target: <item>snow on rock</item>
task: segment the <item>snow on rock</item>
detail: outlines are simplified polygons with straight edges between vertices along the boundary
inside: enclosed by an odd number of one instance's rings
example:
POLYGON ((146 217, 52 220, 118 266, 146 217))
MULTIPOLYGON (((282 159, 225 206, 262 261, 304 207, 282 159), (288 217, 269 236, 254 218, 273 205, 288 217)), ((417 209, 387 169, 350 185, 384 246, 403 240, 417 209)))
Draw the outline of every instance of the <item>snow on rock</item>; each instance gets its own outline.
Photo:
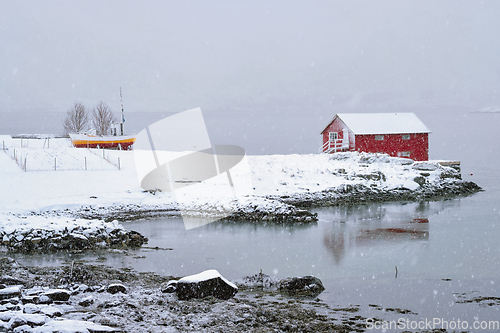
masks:
POLYGON ((0 284, 9 285, 24 285, 26 282, 20 279, 12 277, 8 275, 4 275, 0 277, 0 284))
POLYGON ((228 220, 241 220, 280 223, 286 223, 290 222, 295 223, 307 223, 316 221, 316 215, 311 213, 306 210, 298 208, 292 205, 285 203, 278 199, 272 199, 253 196, 225 202, 208 202, 197 204, 193 204, 189 206, 180 206, 183 212, 183 216, 202 217, 215 216, 219 216, 228 220))
POLYGON ((121 330, 85 321, 58 318, 66 313, 59 308, 49 305, 43 305, 43 296, 48 302, 57 301, 61 303, 69 301, 70 296, 70 291, 62 289, 50 289, 40 294, 40 292, 48 288, 32 288, 23 292, 26 293, 36 293, 41 295, 37 300, 38 304, 28 303, 24 304, 24 298, 20 300, 21 290, 21 286, 10 286, 1 290, 14 291, 13 293, 5 293, 3 300, 4 305, 0 310, 0 331, 5 332, 28 332, 53 333, 57 332, 76 333, 111 332, 117 332, 121 330))
POLYGON ((64 319, 60 320, 56 320, 50 321, 32 331, 35 333, 87 333, 98 332, 102 333, 109 332, 119 332, 120 330, 106 326, 101 325, 90 322, 77 320, 69 320, 64 319))
POLYGON ((9 287, 1 289, 0 290, 0 300, 14 297, 22 295, 21 294, 21 286, 11 286, 13 287, 9 287))
POLYGON ((107 292, 113 294, 120 293, 124 293, 124 295, 127 291, 127 289, 123 284, 115 283, 116 284, 112 284, 107 287, 107 292))
POLYGON ((41 303, 50 303, 57 301, 61 301, 63 302, 68 301, 71 295, 71 292, 67 290, 63 289, 51 289, 41 294, 39 302, 41 303), (47 300, 44 302, 44 298, 45 299, 47 300))
POLYGON ((281 280, 278 285, 278 289, 292 295, 309 296, 316 296, 325 290, 324 286, 319 278, 312 276, 306 276, 302 277, 292 277, 281 280))
POLYGON ((260 273, 250 276, 235 281, 243 290, 247 289, 254 290, 252 289, 272 290, 292 296, 302 296, 315 297, 325 290, 321 280, 318 278, 313 276, 295 277, 291 277, 279 280, 261 272, 260 273))
POLYGON ((123 246, 138 247, 147 242, 147 238, 145 238, 138 233, 133 231, 127 231, 116 221, 107 223, 99 220, 94 220, 74 219, 55 216, 44 216, 33 215, 29 216, 14 216, 4 217, 5 221, 0 223, 0 239, 2 239, 2 243, 10 249, 18 251, 27 252, 38 250, 44 251, 65 250, 75 250, 88 249, 107 246, 123 246))
POLYGON ((404 158, 391 157, 386 154, 375 154, 350 152, 327 155, 328 162, 320 163, 321 168, 313 169, 315 159, 314 155, 304 155, 304 161, 310 160, 310 171, 306 177, 299 178, 294 174, 294 183, 283 181, 288 188, 288 194, 267 194, 267 198, 279 200, 286 203, 303 207, 333 205, 345 205, 360 204, 368 202, 393 201, 407 201, 431 199, 446 196, 466 195, 482 190, 475 183, 462 181, 459 172, 452 168, 443 166, 436 161, 417 162, 404 158), (302 178, 308 178, 307 184, 302 178), (291 190, 294 186, 295 190, 291 190))
POLYGON ((25 325, 29 325, 31 327, 36 326, 40 326, 44 324, 47 318, 43 315, 37 314, 30 314, 18 313, 16 312, 11 318, 8 323, 7 329, 13 329, 19 326, 25 325))
POLYGON ((277 286, 279 280, 261 272, 250 276, 247 276, 241 279, 235 281, 237 284, 239 286, 251 289, 269 289, 277 286))
POLYGON ((94 300, 92 296, 87 296, 79 301, 78 304, 79 305, 83 307, 87 307, 93 304, 94 304, 94 300))
POLYGON ((209 296, 213 296, 222 299, 228 299, 234 296, 238 290, 237 286, 223 277, 217 270, 207 270, 197 274, 184 277, 177 281, 176 286, 176 292, 179 299, 202 298, 209 296))
POLYGON ((175 280, 171 280, 166 284, 161 286, 161 289, 162 293, 174 293, 176 292, 177 282, 179 281, 175 280))
POLYGON ((52 306, 42 306, 39 311, 43 314, 49 317, 59 317, 63 315, 64 313, 64 311, 56 307, 52 306))
POLYGON ((435 171, 441 168, 443 168, 437 163, 433 163, 428 161, 424 161, 422 162, 415 162, 412 166, 413 169, 421 171, 435 171))

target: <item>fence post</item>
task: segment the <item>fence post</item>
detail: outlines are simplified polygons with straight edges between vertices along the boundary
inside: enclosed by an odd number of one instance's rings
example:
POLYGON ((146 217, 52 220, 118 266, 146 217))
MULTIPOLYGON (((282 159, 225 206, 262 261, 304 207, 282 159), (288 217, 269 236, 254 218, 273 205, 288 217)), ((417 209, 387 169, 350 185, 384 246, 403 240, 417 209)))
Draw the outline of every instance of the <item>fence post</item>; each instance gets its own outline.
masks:
POLYGON ((27 159, 25 156, 24 163, 24 171, 27 172, 27 159))
POLYGON ((85 155, 85 170, 87 170, 87 159, 85 155))
POLYGON ((57 166, 56 162, 56 158, 54 158, 54 171, 56 171, 56 164, 57 166))
POLYGON ((118 157, 118 166, 119 170, 121 170, 120 159, 120 157, 118 157))

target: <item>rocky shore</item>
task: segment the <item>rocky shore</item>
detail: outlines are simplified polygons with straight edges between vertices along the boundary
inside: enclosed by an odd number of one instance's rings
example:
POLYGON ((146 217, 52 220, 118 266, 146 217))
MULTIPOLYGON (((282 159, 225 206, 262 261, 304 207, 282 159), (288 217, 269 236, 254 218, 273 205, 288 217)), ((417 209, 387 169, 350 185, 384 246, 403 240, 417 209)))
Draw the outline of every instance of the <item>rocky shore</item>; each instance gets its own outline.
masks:
MULTIPOLYGON (((83 221, 71 220, 60 222, 56 225, 51 225, 51 221, 44 225, 39 223, 40 219, 34 216, 26 217, 11 217, 12 227, 0 230, 0 239, 2 243, 9 251, 26 253, 39 252, 72 251, 80 251, 101 248, 139 248, 149 240, 137 232, 125 230, 116 220, 108 223, 102 221, 88 220, 83 221)), ((45 217, 45 220, 50 221, 50 217, 45 217)))
MULTIPOLYGON (((193 204, 189 206, 169 205, 122 205, 110 207, 86 207, 74 211, 64 212, 64 215, 87 219, 99 219, 107 222, 115 220, 131 220, 163 217, 181 217, 181 210, 184 217, 218 217, 229 220, 242 220, 251 221, 255 223, 263 222, 280 223, 309 223, 317 221, 316 215, 306 210, 285 202, 279 198, 264 198, 255 196, 242 198, 225 203, 212 203, 193 204)), ((58 212, 52 212, 53 215, 58 212)))
POLYGON ((338 186, 315 192, 311 191, 293 193, 288 195, 269 195, 265 198, 278 200, 291 205, 304 208, 312 207, 356 205, 375 202, 439 200, 461 196, 467 196, 482 191, 482 188, 472 181, 463 181, 459 170, 442 165, 437 161, 415 162, 409 159, 390 157, 385 154, 369 154, 340 153, 332 155, 331 160, 340 161, 352 159, 354 155, 357 159, 357 167, 350 170, 343 168, 337 168, 331 172, 345 180, 338 186), (395 169, 399 168, 403 171, 413 175, 410 182, 394 187, 387 186, 391 173, 384 170, 384 165, 395 169))
MULTIPOLYGON (((162 289, 168 282, 178 278, 109 268, 105 266, 71 262, 63 266, 43 268, 23 266, 9 258, 1 258, 0 263, 0 332, 35 332, 39 333, 60 332, 70 333, 125 332, 357 332, 365 331, 366 319, 356 315, 352 309, 332 309, 339 319, 319 313, 328 308, 319 298, 314 296, 320 289, 313 278, 309 280, 286 279, 279 288, 266 289, 266 276, 257 274, 241 281, 238 285, 240 290, 235 296, 225 300, 210 296, 199 299, 182 300, 174 293, 165 293, 162 289), (315 293, 304 296, 291 294, 285 291, 308 283, 315 288, 315 293)), ((267 277, 267 287, 272 287, 274 282, 267 277)))
MULTIPOLYGON (((465 181, 458 179, 445 179, 439 182, 422 184, 418 189, 412 190, 403 187, 394 189, 382 189, 364 184, 346 185, 314 193, 301 193, 278 197, 279 199, 288 204, 303 208, 333 206, 340 206, 355 205, 378 202, 395 202, 437 200, 462 196, 467 196, 483 190, 476 183, 469 181, 465 181)), ((271 199, 276 199, 276 196, 270 196, 271 199)))

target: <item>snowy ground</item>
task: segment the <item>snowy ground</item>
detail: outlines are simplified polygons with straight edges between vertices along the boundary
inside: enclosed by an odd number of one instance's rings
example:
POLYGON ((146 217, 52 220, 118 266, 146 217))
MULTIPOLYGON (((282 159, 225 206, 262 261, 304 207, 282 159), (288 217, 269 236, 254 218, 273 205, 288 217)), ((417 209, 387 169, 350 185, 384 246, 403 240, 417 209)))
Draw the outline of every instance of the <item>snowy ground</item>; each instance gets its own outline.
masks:
POLYGON ((231 170, 231 176, 234 187, 230 188, 227 175, 223 174, 199 184, 175 191, 175 196, 168 192, 149 193, 141 188, 140 181, 148 170, 144 169, 142 152, 79 149, 71 147, 69 140, 65 139, 38 140, 14 139, 7 150, 0 151, 0 231, 3 235, 9 230, 20 228, 63 228, 69 223, 89 224, 88 220, 74 221, 74 217, 96 218, 111 213, 119 218, 120 214, 132 210, 138 211, 181 210, 184 218, 213 216, 220 217, 243 212, 260 212, 259 218, 297 209, 284 201, 288 198, 310 197, 318 193, 329 193, 330 199, 349 188, 360 186, 364 188, 385 192, 400 190, 407 192, 418 191, 422 188, 441 184, 445 181, 458 181, 459 174, 451 168, 441 166, 436 162, 414 162, 408 159, 394 158, 381 154, 352 153, 295 155, 246 156, 243 161, 231 170), (104 214, 91 214, 100 211, 104 214))

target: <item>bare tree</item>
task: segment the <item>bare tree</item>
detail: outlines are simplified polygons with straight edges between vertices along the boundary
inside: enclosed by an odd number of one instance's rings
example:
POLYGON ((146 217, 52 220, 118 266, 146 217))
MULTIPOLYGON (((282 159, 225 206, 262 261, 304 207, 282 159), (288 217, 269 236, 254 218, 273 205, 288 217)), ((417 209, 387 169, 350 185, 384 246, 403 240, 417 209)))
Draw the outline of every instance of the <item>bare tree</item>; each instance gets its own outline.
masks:
POLYGON ((78 133, 83 131, 88 130, 89 124, 89 117, 88 113, 83 105, 79 102, 75 102, 72 108, 67 111, 66 117, 63 122, 64 135, 68 135, 70 133, 78 133))
POLYGON ((112 112, 106 104, 101 101, 97 106, 93 108, 92 121, 94 127, 97 135, 106 135, 110 133, 111 125, 115 119, 112 112))

